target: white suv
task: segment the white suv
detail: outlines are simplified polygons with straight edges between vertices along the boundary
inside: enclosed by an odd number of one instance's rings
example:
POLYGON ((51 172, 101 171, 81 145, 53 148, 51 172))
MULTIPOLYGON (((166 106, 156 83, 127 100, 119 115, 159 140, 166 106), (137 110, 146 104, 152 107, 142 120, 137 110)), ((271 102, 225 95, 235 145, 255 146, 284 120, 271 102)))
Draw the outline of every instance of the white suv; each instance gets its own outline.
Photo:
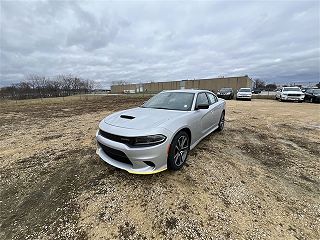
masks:
POLYGON ((304 99, 305 94, 303 93, 299 87, 284 87, 280 89, 276 92, 276 94, 275 98, 280 101, 295 101, 302 102, 304 99))

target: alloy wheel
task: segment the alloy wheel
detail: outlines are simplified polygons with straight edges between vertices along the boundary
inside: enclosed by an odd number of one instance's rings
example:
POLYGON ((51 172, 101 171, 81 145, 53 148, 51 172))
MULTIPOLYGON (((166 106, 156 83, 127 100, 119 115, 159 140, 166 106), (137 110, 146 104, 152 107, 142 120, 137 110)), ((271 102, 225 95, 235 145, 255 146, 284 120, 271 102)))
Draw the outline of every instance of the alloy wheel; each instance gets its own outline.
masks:
POLYGON ((174 156, 174 161, 177 167, 181 166, 184 163, 187 157, 188 153, 189 145, 189 141, 187 136, 183 135, 181 136, 180 136, 175 147, 174 156))

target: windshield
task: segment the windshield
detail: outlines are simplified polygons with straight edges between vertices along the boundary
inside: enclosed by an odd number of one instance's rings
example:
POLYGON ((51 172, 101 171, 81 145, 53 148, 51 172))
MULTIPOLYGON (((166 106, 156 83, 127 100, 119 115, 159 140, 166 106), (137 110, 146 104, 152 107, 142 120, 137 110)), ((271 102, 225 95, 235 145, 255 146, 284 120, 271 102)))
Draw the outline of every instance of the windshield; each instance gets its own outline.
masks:
POLYGON ((141 106, 144 108, 149 108, 164 109, 173 110, 190 111, 193 101, 194 97, 194 93, 178 92, 161 92, 153 97, 144 104, 141 106))
POLYGON ((232 88, 223 88, 219 91, 222 92, 231 92, 232 90, 232 88))
POLYGON ((302 90, 298 87, 284 87, 283 91, 300 91, 302 90))
POLYGON ((247 88, 242 88, 238 91, 241 92, 251 92, 251 89, 247 88))

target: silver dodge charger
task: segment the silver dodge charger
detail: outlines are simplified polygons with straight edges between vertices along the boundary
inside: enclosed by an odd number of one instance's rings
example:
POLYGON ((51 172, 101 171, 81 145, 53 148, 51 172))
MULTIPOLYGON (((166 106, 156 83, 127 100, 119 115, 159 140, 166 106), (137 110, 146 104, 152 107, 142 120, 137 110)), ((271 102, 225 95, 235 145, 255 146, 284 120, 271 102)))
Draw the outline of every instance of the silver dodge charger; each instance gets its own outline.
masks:
POLYGON ((123 169, 131 173, 142 174, 156 173, 167 169, 178 170, 183 166, 187 159, 189 151, 195 147, 201 140, 215 130, 221 131, 224 127, 225 113, 225 100, 216 97, 212 92, 204 90, 172 90, 161 92, 150 99, 139 107, 114 113, 108 116, 100 122, 99 129, 96 134, 97 146, 97 153, 105 162, 118 168, 123 169))

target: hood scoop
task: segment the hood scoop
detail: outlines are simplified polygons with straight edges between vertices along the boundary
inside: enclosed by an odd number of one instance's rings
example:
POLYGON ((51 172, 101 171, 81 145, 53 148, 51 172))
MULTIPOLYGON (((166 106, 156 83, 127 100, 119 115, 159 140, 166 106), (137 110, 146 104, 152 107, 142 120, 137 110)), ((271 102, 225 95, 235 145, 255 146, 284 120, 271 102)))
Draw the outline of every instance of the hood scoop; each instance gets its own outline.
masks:
POLYGON ((120 115, 120 118, 129 119, 131 120, 135 118, 134 116, 124 115, 120 115))

